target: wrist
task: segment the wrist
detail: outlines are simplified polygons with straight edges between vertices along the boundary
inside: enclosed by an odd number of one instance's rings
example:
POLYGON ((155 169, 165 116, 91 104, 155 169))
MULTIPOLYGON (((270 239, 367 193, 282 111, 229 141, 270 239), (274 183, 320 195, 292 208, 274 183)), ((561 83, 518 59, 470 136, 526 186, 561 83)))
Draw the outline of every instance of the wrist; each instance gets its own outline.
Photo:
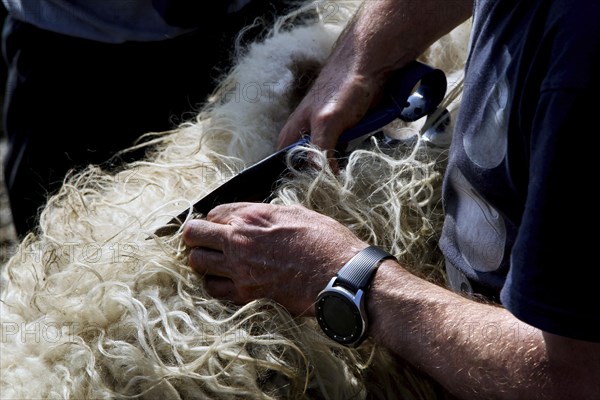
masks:
POLYGON ((448 291, 415 275, 405 268, 398 262, 385 261, 380 267, 372 282, 370 294, 366 307, 370 320, 370 325, 366 335, 375 343, 389 349, 401 357, 410 360, 416 355, 411 351, 416 349, 422 339, 427 339, 422 334, 423 322, 429 321, 428 316, 436 312, 439 304, 447 304, 449 298, 445 297, 448 291))
POLYGON ((340 270, 329 282, 325 289, 320 292, 315 303, 315 311, 318 322, 325 334, 338 343, 352 347, 358 347, 365 338, 368 327, 368 318, 365 309, 365 300, 368 295, 371 282, 379 266, 383 260, 395 258, 390 254, 375 246, 370 246, 362 250, 343 266, 340 270))

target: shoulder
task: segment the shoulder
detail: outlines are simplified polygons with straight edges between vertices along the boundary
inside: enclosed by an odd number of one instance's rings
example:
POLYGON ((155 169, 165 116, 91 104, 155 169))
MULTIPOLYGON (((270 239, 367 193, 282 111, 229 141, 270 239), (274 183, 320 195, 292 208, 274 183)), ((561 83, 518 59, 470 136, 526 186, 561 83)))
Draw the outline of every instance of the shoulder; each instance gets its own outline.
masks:
POLYGON ((595 77, 600 69, 600 2, 581 0, 555 0, 549 2, 543 39, 542 48, 546 55, 547 68, 548 72, 547 77, 543 83, 542 89, 585 89, 594 81, 598 81, 595 77))

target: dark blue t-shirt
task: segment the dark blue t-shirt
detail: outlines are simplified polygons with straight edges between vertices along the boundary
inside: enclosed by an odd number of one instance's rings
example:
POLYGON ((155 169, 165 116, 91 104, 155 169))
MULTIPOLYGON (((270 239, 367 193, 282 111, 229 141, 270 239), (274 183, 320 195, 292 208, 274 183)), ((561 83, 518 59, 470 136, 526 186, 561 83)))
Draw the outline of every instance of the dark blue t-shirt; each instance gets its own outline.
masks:
POLYGON ((593 194, 597 181, 596 144, 600 129, 600 2, 585 0, 477 0, 475 7, 473 33, 466 73, 463 99, 450 153, 450 159, 444 186, 444 202, 447 216, 440 244, 449 265, 449 278, 455 287, 499 297, 502 304, 518 318, 540 329, 560 335, 587 340, 600 341, 600 279, 597 240, 597 226, 597 200, 593 194))

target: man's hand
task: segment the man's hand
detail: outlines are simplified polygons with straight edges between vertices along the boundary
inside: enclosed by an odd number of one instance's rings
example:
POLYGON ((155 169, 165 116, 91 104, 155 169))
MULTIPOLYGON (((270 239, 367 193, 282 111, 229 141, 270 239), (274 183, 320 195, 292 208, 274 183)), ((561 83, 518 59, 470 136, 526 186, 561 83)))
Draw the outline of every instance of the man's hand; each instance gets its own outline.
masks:
POLYGON ((344 131, 358 123, 361 119, 380 96, 383 89, 383 80, 377 80, 371 77, 347 70, 348 65, 341 65, 329 64, 321 73, 307 94, 285 124, 280 133, 277 145, 279 149, 287 146, 298 140, 301 134, 310 133, 311 143, 325 150, 331 150, 335 148, 339 137, 344 131))
POLYGON ((364 2, 357 14, 340 37, 331 55, 311 89, 280 131, 278 149, 296 142, 303 133, 311 134, 311 142, 325 150, 333 150, 340 135, 347 129, 355 125, 380 98, 387 80, 394 72, 419 56, 432 43, 471 15, 473 0, 456 0, 452 1, 438 0, 382 0, 364 2))
POLYGON ((185 243, 192 248, 189 258, 191 267, 204 277, 207 291, 213 296, 241 304, 263 297, 270 298, 280 303, 294 315, 314 315, 313 304, 319 292, 350 258, 367 246, 348 229, 334 220, 300 206, 280 206, 258 203, 234 203, 217 207, 209 213, 206 220, 192 220, 185 225, 183 235, 185 243))

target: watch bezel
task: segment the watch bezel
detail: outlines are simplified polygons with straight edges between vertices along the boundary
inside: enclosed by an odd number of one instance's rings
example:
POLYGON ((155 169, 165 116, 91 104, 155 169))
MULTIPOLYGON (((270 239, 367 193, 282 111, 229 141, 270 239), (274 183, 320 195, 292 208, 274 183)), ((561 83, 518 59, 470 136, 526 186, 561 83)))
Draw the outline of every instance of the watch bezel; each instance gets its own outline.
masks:
POLYGON ((365 337, 365 332, 367 325, 366 315, 364 307, 364 292, 360 288, 355 294, 342 286, 335 286, 335 282, 337 278, 332 278, 328 286, 322 291, 318 295, 315 306, 317 320, 323 331, 329 338, 343 345, 351 347, 356 347, 362 342, 365 337), (346 336, 340 335, 332 330, 324 317, 324 305, 328 298, 334 297, 340 299, 351 309, 354 316, 354 320, 356 324, 353 334, 346 336))

